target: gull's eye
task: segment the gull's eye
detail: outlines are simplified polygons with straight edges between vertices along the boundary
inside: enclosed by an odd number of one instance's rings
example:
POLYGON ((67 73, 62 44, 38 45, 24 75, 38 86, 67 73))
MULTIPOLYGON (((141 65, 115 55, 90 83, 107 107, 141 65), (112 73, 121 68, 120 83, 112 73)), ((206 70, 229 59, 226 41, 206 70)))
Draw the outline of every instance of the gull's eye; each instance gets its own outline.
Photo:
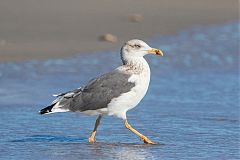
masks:
POLYGON ((138 44, 135 44, 134 47, 138 49, 142 47, 138 44))

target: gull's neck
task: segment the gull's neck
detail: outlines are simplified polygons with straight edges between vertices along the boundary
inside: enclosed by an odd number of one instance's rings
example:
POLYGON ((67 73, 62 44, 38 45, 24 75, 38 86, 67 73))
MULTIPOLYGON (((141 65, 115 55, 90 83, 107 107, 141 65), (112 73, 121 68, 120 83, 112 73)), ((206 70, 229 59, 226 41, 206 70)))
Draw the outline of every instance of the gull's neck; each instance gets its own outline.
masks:
POLYGON ((122 56, 122 59, 121 57, 124 66, 125 66, 134 72, 139 73, 145 72, 149 72, 150 74, 150 69, 148 64, 144 57, 128 56, 122 56))

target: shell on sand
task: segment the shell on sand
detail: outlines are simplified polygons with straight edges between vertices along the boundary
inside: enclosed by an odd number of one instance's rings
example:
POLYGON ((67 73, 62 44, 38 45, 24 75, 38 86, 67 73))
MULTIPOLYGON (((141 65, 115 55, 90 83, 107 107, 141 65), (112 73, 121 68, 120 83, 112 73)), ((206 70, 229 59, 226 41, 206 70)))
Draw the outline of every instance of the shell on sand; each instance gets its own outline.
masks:
POLYGON ((143 16, 140 14, 133 14, 129 16, 129 20, 132 22, 142 22, 143 20, 143 16))
POLYGON ((117 41, 117 37, 115 35, 108 33, 106 34, 105 34, 101 36, 100 35, 100 40, 103 41, 114 43, 118 42, 117 41))

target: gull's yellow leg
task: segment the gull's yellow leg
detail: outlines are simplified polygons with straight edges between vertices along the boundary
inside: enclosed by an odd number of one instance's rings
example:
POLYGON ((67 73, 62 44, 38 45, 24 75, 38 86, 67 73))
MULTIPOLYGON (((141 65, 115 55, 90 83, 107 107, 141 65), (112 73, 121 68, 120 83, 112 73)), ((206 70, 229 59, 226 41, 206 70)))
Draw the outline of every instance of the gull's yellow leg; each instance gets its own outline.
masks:
POLYGON ((100 114, 96 120, 94 129, 91 135, 88 140, 90 144, 91 143, 95 142, 95 137, 97 130, 98 126, 99 126, 102 115, 101 116, 100 114))
POLYGON ((129 121, 125 120, 125 127, 140 137, 144 142, 144 143, 149 144, 157 144, 157 143, 152 141, 145 136, 143 135, 133 128, 131 126, 128 122, 129 121))

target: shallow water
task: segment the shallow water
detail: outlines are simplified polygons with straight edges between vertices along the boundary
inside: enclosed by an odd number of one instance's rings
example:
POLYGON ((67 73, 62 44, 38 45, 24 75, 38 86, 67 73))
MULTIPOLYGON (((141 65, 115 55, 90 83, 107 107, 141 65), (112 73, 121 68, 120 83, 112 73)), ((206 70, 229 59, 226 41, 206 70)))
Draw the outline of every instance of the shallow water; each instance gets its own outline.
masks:
POLYGON ((150 56, 146 57, 151 67, 152 72, 150 88, 144 100, 135 108, 127 113, 129 122, 137 129, 155 141, 160 142, 160 145, 145 145, 134 135, 124 128, 122 120, 112 117, 104 117, 100 126, 96 137, 97 143, 88 145, 87 140, 94 126, 95 118, 74 113, 60 113, 41 116, 37 113, 42 107, 48 104, 54 99, 51 94, 58 93, 76 88, 93 78, 116 67, 120 64, 119 56, 117 51, 87 55, 81 55, 66 59, 39 61, 31 61, 15 63, 0 63, 0 159, 7 159, 128 159, 217 159, 240 159, 239 147, 240 143, 239 92, 239 53, 238 46, 239 38, 238 31, 239 23, 231 23, 219 26, 199 27, 197 26, 191 30, 183 32, 173 36, 160 36, 148 41, 152 46, 161 48, 165 53, 165 57, 150 56))

